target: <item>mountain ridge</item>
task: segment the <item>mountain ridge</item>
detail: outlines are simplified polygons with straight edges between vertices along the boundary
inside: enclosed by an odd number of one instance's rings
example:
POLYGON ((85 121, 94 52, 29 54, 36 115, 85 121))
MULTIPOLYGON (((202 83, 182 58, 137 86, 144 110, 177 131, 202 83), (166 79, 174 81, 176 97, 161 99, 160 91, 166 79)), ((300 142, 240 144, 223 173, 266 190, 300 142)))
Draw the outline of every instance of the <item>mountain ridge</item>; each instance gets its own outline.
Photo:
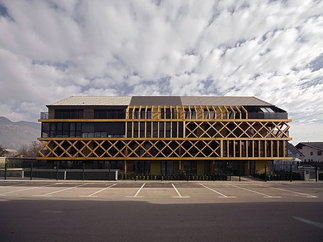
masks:
POLYGON ((32 142, 37 140, 37 138, 41 136, 40 135, 41 125, 38 123, 26 121, 20 121, 14 122, 7 118, 8 117, 0 116, 0 145, 4 146, 5 148, 18 149, 24 145, 28 145, 32 142))

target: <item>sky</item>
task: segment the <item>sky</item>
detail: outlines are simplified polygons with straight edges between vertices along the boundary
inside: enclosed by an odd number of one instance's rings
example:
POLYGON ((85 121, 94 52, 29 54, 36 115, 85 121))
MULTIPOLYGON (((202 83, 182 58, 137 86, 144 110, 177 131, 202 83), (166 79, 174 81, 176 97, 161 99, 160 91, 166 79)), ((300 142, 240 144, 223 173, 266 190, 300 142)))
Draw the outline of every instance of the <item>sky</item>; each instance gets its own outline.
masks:
POLYGON ((46 111, 45 105, 69 96, 82 95, 112 96, 149 95, 182 95, 255 96, 286 110, 292 120, 290 134, 295 144, 301 141, 323 141, 323 0, 284 0, 280 1, 250 0, 197 1, 183 0, 111 0, 107 1, 99 0, 84 1, 80 0, 0 0, 0 116, 5 116, 14 121, 20 120, 37 121, 40 111, 46 111))

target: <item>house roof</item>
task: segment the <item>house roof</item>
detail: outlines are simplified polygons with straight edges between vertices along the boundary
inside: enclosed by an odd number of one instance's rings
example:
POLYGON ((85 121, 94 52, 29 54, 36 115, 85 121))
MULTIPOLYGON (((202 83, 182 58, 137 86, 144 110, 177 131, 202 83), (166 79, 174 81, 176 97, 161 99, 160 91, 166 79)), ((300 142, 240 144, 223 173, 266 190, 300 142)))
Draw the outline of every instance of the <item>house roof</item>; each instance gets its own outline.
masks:
POLYGON ((287 142, 287 146, 288 154, 290 157, 295 157, 299 156, 300 157, 304 157, 303 153, 298 150, 294 145, 289 142, 287 142))
POLYGON ((225 105, 240 106, 274 106, 267 102, 261 100, 255 97, 249 96, 240 97, 238 96, 73 96, 57 101, 47 106, 84 106, 82 105, 91 106, 108 106, 147 105, 153 105, 151 106, 160 105, 168 106, 195 105, 217 105, 221 106, 225 105))
POLYGON ((296 147, 296 148, 300 148, 301 147, 306 146, 319 150, 323 150, 323 142, 301 142, 297 144, 296 147))

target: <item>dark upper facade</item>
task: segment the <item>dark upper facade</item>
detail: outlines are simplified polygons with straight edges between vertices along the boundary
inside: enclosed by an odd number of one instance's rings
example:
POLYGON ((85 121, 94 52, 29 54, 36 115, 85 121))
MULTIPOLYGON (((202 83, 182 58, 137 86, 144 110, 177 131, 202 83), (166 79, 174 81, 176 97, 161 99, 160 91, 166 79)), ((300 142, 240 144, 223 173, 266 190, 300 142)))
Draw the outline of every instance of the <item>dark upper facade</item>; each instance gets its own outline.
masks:
POLYGON ((81 97, 77 96, 73 96, 59 101, 47 106, 49 110, 49 116, 44 116, 45 118, 56 119, 84 119, 91 118, 98 119, 106 118, 121 119, 125 117, 127 111, 127 107, 136 106, 138 107, 143 106, 147 107, 152 106, 157 106, 166 108, 171 107, 194 107, 196 108, 212 106, 228 107, 233 106, 242 106, 243 108, 242 113, 248 113, 249 119, 288 119, 287 112, 271 104, 254 97, 223 97, 201 96, 144 96, 122 97, 103 97, 85 96, 81 97))

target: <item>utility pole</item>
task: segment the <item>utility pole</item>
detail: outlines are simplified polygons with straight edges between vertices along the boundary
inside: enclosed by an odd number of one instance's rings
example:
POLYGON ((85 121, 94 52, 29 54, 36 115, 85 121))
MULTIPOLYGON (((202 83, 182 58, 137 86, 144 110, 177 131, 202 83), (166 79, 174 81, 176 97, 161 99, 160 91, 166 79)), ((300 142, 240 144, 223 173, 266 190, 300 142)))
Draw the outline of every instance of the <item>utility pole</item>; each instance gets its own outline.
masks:
POLYGON ((59 161, 57 161, 56 166, 56 180, 58 180, 59 170, 59 161))
POLYGON ((33 161, 31 161, 30 174, 30 180, 34 179, 33 178, 33 161))
POLYGON ((82 165, 83 163, 82 172, 82 180, 86 179, 85 178, 85 163, 84 161, 83 161, 82 165))
POLYGON ((5 167, 4 176, 4 180, 8 179, 7 178, 7 159, 5 156, 5 167))

